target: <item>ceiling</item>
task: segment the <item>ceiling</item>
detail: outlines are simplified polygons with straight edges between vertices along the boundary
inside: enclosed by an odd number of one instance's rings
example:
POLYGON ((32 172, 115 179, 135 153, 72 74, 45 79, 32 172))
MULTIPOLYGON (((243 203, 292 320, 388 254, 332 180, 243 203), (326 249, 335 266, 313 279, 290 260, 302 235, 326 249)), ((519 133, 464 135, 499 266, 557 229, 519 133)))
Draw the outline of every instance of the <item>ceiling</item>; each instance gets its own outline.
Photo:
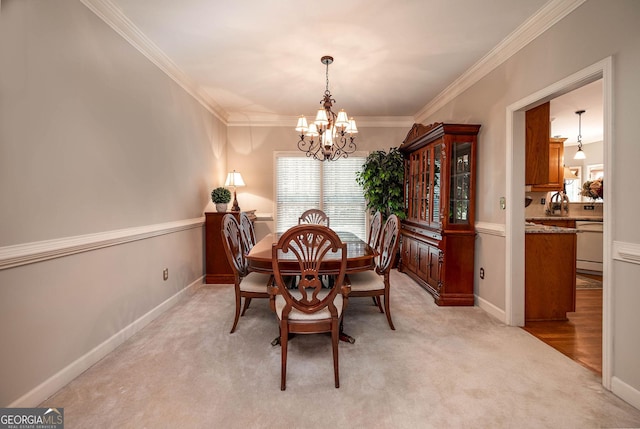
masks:
MULTIPOLYGON (((329 67, 329 88, 335 100, 335 110, 344 109, 361 124, 409 124, 423 116, 431 103, 472 71, 488 67, 489 59, 504 56, 510 40, 521 39, 535 28, 540 32, 582 3, 577 0, 325 0, 321 3, 301 0, 279 0, 275 2, 202 0, 81 0, 227 124, 255 124, 261 121, 279 121, 294 124, 295 117, 301 114, 314 116, 325 89, 326 69, 319 59, 324 55, 334 56, 334 62, 329 67)), ((570 111, 571 135, 576 134, 577 116, 570 111)), ((558 109, 555 124, 565 123, 558 109)))

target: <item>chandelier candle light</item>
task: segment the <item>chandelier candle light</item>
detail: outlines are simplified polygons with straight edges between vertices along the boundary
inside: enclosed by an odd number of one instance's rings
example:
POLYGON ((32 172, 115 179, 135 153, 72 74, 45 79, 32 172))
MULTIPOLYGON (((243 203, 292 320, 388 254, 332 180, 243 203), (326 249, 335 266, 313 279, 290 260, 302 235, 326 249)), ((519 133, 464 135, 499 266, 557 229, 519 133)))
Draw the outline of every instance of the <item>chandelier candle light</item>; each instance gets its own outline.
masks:
POLYGON ((323 106, 318 111, 314 123, 308 124, 304 115, 298 118, 295 130, 300 133, 300 139, 297 144, 299 149, 307 155, 321 161, 327 160, 331 161, 341 158, 346 158, 356 150, 355 139, 354 135, 358 132, 355 120, 348 117, 346 112, 342 110, 337 114, 333 112, 332 107, 335 102, 329 90, 328 69, 334 58, 330 56, 322 56, 321 61, 326 67, 326 88, 323 98, 319 103, 323 106))

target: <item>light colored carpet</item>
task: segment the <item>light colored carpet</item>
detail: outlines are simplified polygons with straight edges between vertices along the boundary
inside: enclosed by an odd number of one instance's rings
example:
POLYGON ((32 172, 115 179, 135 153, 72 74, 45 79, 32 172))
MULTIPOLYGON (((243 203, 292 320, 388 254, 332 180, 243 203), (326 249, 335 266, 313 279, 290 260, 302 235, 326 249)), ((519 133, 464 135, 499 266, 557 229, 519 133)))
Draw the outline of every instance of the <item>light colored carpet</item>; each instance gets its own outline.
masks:
POLYGON ((332 427, 355 428, 510 428, 559 428, 640 427, 640 412, 604 389, 598 376, 522 330, 503 325, 478 308, 436 307, 431 296, 404 275, 393 271, 391 309, 397 331, 390 331, 385 318, 368 298, 350 299, 344 330, 356 338, 356 344, 340 343, 340 389, 334 389, 330 339, 326 335, 299 336, 290 341, 287 391, 280 391, 280 348, 269 345, 279 330, 265 300, 254 300, 235 333, 229 335, 233 314, 233 290, 231 285, 206 285, 170 310, 39 406, 65 407, 65 428, 131 428, 154 427, 191 428, 321 428, 332 427))

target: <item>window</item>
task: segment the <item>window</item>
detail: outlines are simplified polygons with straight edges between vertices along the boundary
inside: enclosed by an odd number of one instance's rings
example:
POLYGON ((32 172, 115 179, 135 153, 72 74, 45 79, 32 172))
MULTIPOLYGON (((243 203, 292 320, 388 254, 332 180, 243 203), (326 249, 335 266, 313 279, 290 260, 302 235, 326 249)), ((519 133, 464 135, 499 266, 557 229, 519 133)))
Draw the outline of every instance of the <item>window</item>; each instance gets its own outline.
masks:
POLYGON ((572 166, 568 167, 573 174, 578 177, 578 179, 572 180, 565 180, 566 193, 568 197, 570 202, 578 202, 582 200, 581 194, 582 184, 582 167, 578 166, 572 166))
POLYGON ((330 227, 337 231, 346 231, 351 232, 366 241, 366 204, 362 190, 356 181, 356 172, 360 171, 367 156, 355 156, 330 162, 320 162, 302 155, 282 154, 276 154, 276 194, 275 198, 276 208, 276 232, 283 232, 297 224, 300 214, 307 209, 315 208, 323 210, 330 219, 330 227))

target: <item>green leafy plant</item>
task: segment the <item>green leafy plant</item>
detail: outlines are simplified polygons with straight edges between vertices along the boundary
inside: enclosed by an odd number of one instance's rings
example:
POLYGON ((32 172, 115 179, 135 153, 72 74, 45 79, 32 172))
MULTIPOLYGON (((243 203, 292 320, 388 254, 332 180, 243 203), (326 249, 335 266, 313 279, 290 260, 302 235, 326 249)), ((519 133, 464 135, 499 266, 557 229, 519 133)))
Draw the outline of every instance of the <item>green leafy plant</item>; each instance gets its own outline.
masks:
POLYGON ((400 219, 405 219, 403 192, 404 186, 404 159, 402 153, 397 148, 390 148, 388 153, 384 151, 376 151, 369 154, 363 166, 361 171, 356 173, 356 179, 359 185, 363 187, 365 198, 367 202, 367 207, 372 213, 380 211, 384 219, 392 214, 396 214, 400 219))
POLYGON ((212 191, 211 196, 213 203, 220 204, 228 204, 231 200, 231 194, 229 190, 223 187, 219 187, 217 188, 216 188, 212 191))

